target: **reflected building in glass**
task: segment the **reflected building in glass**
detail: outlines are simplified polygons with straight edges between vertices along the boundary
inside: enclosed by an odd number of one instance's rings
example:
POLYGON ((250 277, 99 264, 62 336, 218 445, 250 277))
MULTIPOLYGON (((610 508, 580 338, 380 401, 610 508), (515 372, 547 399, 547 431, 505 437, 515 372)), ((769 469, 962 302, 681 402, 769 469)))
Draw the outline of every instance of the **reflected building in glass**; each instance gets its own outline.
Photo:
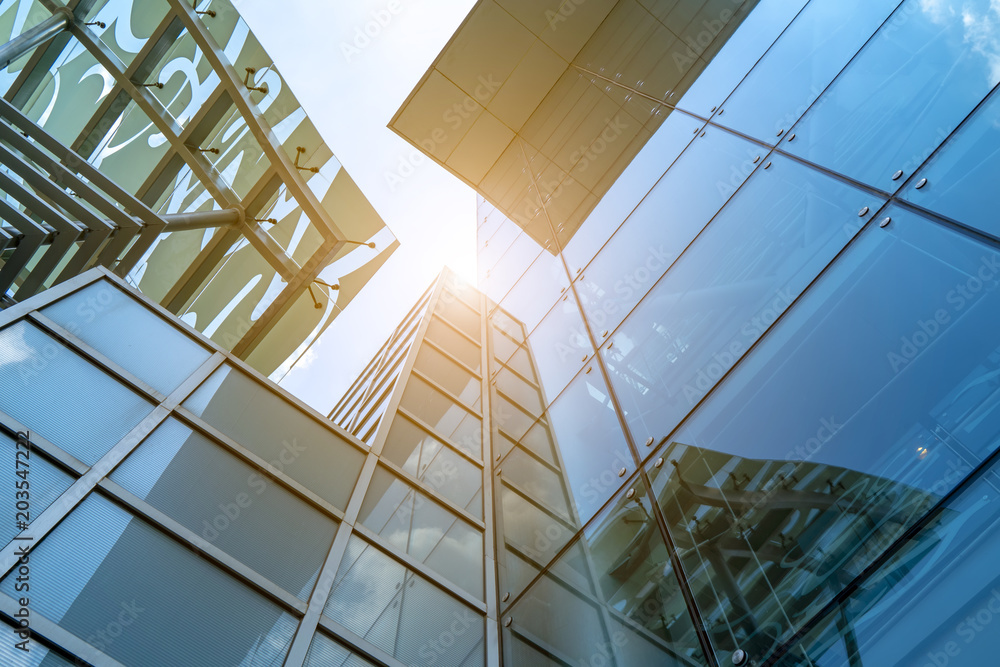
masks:
POLYGON ((185 2, 178 0, 17 0, 0 5, 0 51, 5 68, 0 74, 0 191, 0 296, 8 306, 97 265, 106 267, 264 373, 285 370, 330 323, 397 247, 393 236, 326 144, 249 28, 228 0, 185 2))
POLYGON ((492 468, 495 555, 500 661, 520 665, 736 664, 828 667, 980 665, 995 662, 994 618, 1000 609, 996 538, 1000 409, 1000 347, 995 336, 1000 252, 992 179, 1000 168, 998 7, 987 0, 660 2, 637 0, 535 3, 480 0, 393 118, 389 127, 478 192, 479 289, 483 290, 492 468))

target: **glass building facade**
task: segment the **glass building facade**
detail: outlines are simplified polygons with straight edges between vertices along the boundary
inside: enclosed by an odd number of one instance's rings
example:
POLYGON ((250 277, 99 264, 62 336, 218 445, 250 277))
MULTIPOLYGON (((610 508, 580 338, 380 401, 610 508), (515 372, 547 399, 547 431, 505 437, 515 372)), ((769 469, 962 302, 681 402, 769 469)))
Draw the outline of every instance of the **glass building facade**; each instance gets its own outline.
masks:
POLYGON ((990 0, 882 1, 480 0, 394 118, 391 127, 478 191, 479 289, 445 272, 414 306, 332 412, 320 416, 226 349, 103 268, 79 275, 0 312, 0 423, 10 471, 30 470, 29 510, 11 488, 0 543, 0 662, 21 665, 415 665, 905 667, 994 664, 1000 597, 1000 345, 997 340, 1000 238, 990 194, 999 166, 1000 9, 990 0), (19 652, 19 619, 31 626, 33 654, 19 652), (16 462, 30 448, 30 468, 16 462))
POLYGON ((0 96, 0 297, 9 305, 96 266, 106 267, 266 374, 287 368, 332 321, 397 247, 393 235, 337 160, 233 4, 226 0, 93 0, 17 0, 0 3, 0 96))
POLYGON ((996 338, 1000 249, 991 182, 999 170, 1000 9, 988 0, 845 2, 831 0, 531 2, 481 0, 394 117, 391 128, 479 192, 479 286, 486 296, 497 586, 501 662, 519 665, 767 665, 828 667, 981 665, 995 662, 994 618, 999 611, 997 553, 1000 351, 996 338))

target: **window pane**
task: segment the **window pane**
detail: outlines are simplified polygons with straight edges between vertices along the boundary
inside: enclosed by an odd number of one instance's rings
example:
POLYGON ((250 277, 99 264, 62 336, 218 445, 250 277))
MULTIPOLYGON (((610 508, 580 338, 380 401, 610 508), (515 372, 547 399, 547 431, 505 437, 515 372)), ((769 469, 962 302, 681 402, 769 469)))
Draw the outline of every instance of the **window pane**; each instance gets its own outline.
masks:
POLYGON ((35 326, 20 320, 0 331, 0 409, 86 464, 92 465, 152 411, 153 405, 35 326))
POLYGON ((710 129, 691 144, 625 221, 581 277, 578 290, 588 320, 596 330, 613 330, 690 242, 702 229, 757 166, 761 152, 758 147, 723 130, 710 129))
POLYGON ((301 484, 340 509, 345 508, 358 477, 365 456, 362 452, 261 384, 237 370, 224 366, 213 373, 183 405, 211 425, 301 484))
POLYGON ((18 520, 23 520, 25 512, 18 515, 16 503, 22 500, 28 503, 28 523, 32 522, 62 494, 75 481, 73 477, 43 458, 33 446, 30 452, 26 457, 27 449, 23 439, 19 448, 17 441, 4 434, 0 434, 0 452, 11 478, 9 489, 9 501, 0 504, 0 544, 6 545, 24 529, 18 529, 18 520), (18 471, 24 471, 24 475, 18 475, 18 471))
POLYGON ((112 480, 202 537, 301 598, 306 599, 331 545, 336 527, 335 522, 265 475, 228 453, 223 448, 171 418, 155 430, 110 476, 112 480))
POLYGON ((351 536, 324 614, 407 664, 433 663, 442 667, 484 665, 483 644, 484 627, 482 617, 450 596, 356 536, 351 536), (446 635, 455 641, 441 642, 440 638, 446 635))
MULTIPOLYGON (((677 104, 682 108, 704 115, 710 114, 715 105, 719 105, 739 83, 748 70, 765 52, 808 0, 762 0, 755 4, 747 17, 714 57, 703 70, 677 104)), ((681 58, 691 55, 681 51, 681 58)))
POLYGON ((414 365, 414 369, 439 385, 452 396, 470 407, 479 410, 481 402, 482 384, 481 379, 474 376, 433 347, 424 343, 419 350, 414 365))
POLYGON ((948 135, 1000 79, 1000 72, 985 35, 1000 17, 1000 10, 992 0, 943 0, 931 3, 920 0, 906 0, 795 128, 796 139, 784 146, 791 152, 869 184, 891 191, 900 184, 891 179, 897 170, 912 169, 948 135), (900 72, 919 72, 919 77, 901 76, 900 72))
MULTIPOLYGON (((866 664, 961 665, 990 665, 998 647, 996 634, 985 629, 995 621, 1000 605, 998 588, 1000 543, 997 523, 1000 501, 997 489, 1000 482, 995 468, 947 504, 932 521, 800 643, 812 662, 823 667, 848 667, 844 637, 850 633, 859 648, 858 658, 866 664), (850 619, 845 628, 843 618, 850 619)), ((964 465, 954 470, 957 477, 972 470, 964 465)), ((783 667, 795 664, 791 658, 779 663, 783 667)))
POLYGON ((383 458, 394 463, 406 472, 435 489, 445 498, 454 502, 479 518, 483 516, 482 503, 477 501, 482 485, 482 470, 471 463, 400 414, 393 423, 382 451, 383 458))
POLYGON ((480 599, 483 595, 483 537, 482 532, 460 519, 453 513, 382 468, 375 471, 359 516, 363 525, 384 538, 389 545, 411 555, 431 568, 443 577, 457 584, 480 599))
POLYGON ((426 335, 427 338, 445 349, 475 372, 480 372, 481 366, 481 348, 462 336, 449 326, 436 317, 432 317, 429 322, 426 335))
POLYGON ((996 192, 996 175, 1000 170, 1000 125, 996 122, 1000 111, 1000 95, 994 94, 944 147, 920 171, 907 188, 904 195, 907 200, 980 230, 996 238, 1000 238, 1000 220, 995 212, 996 192), (915 187, 924 177, 929 182, 919 189, 915 187))
POLYGON ((304 663, 305 667, 374 667, 374 665, 328 637, 320 633, 315 633, 304 663))
POLYGON ((544 393, 544 400, 548 403, 555 399, 572 377, 578 373, 587 359, 593 355, 593 350, 580 309, 575 298, 560 301, 546 316, 530 335, 528 345, 532 357, 538 370, 538 377, 544 393))
POLYGON ((820 608, 961 478, 955 470, 969 469, 1000 446, 1000 401, 996 389, 1000 352, 996 338, 983 333, 995 329, 1000 252, 900 209, 890 209, 891 226, 870 226, 674 436, 663 458, 675 463, 659 472, 670 482, 655 482, 667 523, 679 548, 686 549, 685 565, 707 617, 725 619, 726 629, 714 636, 720 651, 735 650, 732 638, 752 623, 758 630, 745 648, 755 658, 763 656, 820 608), (741 585, 736 589, 719 588, 729 575, 741 585), (710 542, 721 530, 727 537, 716 547, 710 542))
POLYGON ((477 342, 481 340, 481 319, 479 314, 453 295, 443 292, 434 312, 477 342))
POLYGON ((561 258, 544 251, 526 270, 501 303, 503 308, 524 325, 527 330, 533 329, 549 310, 568 286, 569 282, 561 258))
POLYGON ((208 350, 109 282, 100 280, 43 309, 43 314, 163 394, 169 394, 212 355, 208 350))
POLYGON ((808 4, 725 102, 723 114, 716 121, 773 144, 780 131, 787 131, 816 99, 898 4, 899 0, 815 0, 808 4))
POLYGON ((604 352, 612 380, 636 442, 644 442, 649 436, 659 439, 670 432, 767 329, 856 233, 866 219, 857 215, 864 205, 875 211, 879 204, 869 195, 786 158, 774 157, 771 168, 757 170, 701 235, 690 246, 617 331, 604 352))
POLYGON ((482 421, 473 415, 417 376, 410 376, 400 402, 400 406, 437 431, 459 449, 468 453, 478 459, 482 459, 482 421))
MULTIPOLYGON (((169 667, 198 664, 255 666, 266 667, 283 660, 297 625, 293 618, 243 584, 212 566, 209 562, 102 497, 91 494, 31 552, 31 611, 48 619, 122 663, 169 667)), ((15 598, 16 569, 0 582, 0 590, 15 598)))

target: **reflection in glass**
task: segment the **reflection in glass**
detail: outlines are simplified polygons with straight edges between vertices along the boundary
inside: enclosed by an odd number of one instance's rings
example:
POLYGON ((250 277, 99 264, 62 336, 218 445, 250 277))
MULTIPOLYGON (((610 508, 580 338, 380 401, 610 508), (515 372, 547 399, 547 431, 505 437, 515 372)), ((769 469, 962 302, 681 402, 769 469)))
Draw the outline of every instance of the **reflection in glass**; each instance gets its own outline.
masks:
POLYGON ((797 139, 784 145, 790 151, 823 166, 891 192, 900 184, 891 178, 900 169, 908 177, 1000 80, 1000 69, 996 65, 998 51, 991 29, 1000 19, 1000 6, 990 0, 943 0, 936 2, 906 0, 797 125, 793 128, 797 139))
POLYGON ((713 621, 713 640, 722 652, 742 647, 758 657, 770 652, 813 615, 959 481, 964 474, 1000 445, 1000 352, 990 332, 995 321, 1000 254, 964 236, 896 208, 888 210, 892 225, 866 228, 840 259, 672 437, 655 488, 676 545, 686 551, 685 568, 695 584, 704 616, 713 621))
POLYGON ((723 130, 713 129, 692 143, 630 215, 585 271, 577 287, 588 321, 597 330, 613 330, 708 222, 759 165, 761 152, 758 147, 723 130))
POLYGON ((473 667, 484 664, 484 625, 482 617, 448 594, 356 536, 351 536, 324 613, 329 617, 406 664, 423 664, 431 662, 442 667, 473 667), (441 642, 440 638, 445 635, 452 641, 441 642))
POLYGON ((92 465, 153 410, 153 405, 34 325, 22 320, 0 330, 0 408, 4 412, 86 464, 92 465))
POLYGON ((184 407, 270 464, 274 471, 282 472, 339 509, 345 509, 365 457, 361 450, 335 434, 331 427, 298 409, 267 387, 232 367, 224 366, 217 370, 183 403, 184 407))
POLYGON ((772 324, 853 236, 866 219, 857 215, 862 206, 878 207, 871 196, 790 160, 776 157, 767 159, 768 169, 759 169, 657 283, 603 350, 611 378, 636 442, 642 442, 651 436, 657 439, 669 433, 772 324))
POLYGON ((392 547, 410 555, 479 598, 483 598, 483 536, 482 532, 424 494, 382 468, 377 468, 367 491, 359 517, 362 524, 380 536, 392 547))
MULTIPOLYGON (((602 656, 599 664, 625 667, 632 665, 660 665, 692 667, 706 664, 660 532, 652 514, 649 499, 641 482, 635 480, 626 494, 615 501, 525 594, 509 613, 514 621, 509 632, 523 642, 556 651, 568 664, 592 664, 593 656, 602 656)), ((527 665, 547 664, 528 657, 527 665)))
POLYGON ((171 418, 159 426, 109 477, 114 481, 211 543, 234 556, 300 598, 307 599, 333 539, 336 526, 333 521, 270 477, 238 459, 216 444, 171 418))
POLYGON ((716 121, 767 142, 774 143, 779 133, 788 130, 809 107, 898 4, 899 0, 816 0, 810 1, 724 103, 724 114, 716 117, 716 121))
POLYGON ((1000 95, 994 93, 990 98, 913 178, 904 195, 907 200, 982 231, 996 238, 1000 238, 1000 220, 996 214, 995 201, 996 174, 1000 171, 1000 123, 996 122, 1000 114, 1000 95), (928 183, 917 190, 916 186, 925 178, 928 183))
POLYGON ((118 288, 102 279, 43 309, 43 314, 163 394, 168 395, 209 358, 210 352, 118 288), (163 359, 171 359, 169 364, 163 363, 163 359))

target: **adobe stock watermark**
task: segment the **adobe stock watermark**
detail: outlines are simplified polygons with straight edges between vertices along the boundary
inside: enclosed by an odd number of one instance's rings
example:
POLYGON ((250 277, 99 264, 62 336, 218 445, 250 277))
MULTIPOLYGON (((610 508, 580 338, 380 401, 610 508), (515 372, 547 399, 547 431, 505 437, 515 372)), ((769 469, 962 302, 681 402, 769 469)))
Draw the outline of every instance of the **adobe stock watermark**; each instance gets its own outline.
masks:
MULTIPOLYGON (((214 543, 220 535, 237 522, 243 512, 251 506, 256 498, 266 491, 268 484, 268 479, 263 475, 253 471, 247 478, 246 482, 247 488, 253 495, 246 491, 238 492, 230 502, 226 502, 218 504, 219 512, 211 520, 203 519, 203 528, 201 536, 210 543, 214 543)), ((282 448, 276 459, 267 463, 267 471, 273 475, 281 474, 286 466, 291 465, 306 451, 306 447, 298 445, 297 439, 293 437, 290 442, 285 439, 282 443, 282 448)))
POLYGON ((970 305, 975 303, 996 288, 1000 274, 1000 254, 992 253, 981 257, 977 269, 964 281, 958 283, 945 294, 945 301, 951 308, 938 308, 925 319, 918 319, 911 333, 901 336, 899 349, 888 351, 886 359, 893 372, 898 373, 917 357, 924 348, 931 344, 957 319, 958 315, 970 305))
MULTIPOLYGON (((671 56, 677 71, 682 74, 688 72, 708 46, 726 29, 728 22, 735 14, 734 10, 727 8, 719 12, 715 19, 705 19, 700 22, 701 30, 693 36, 685 36, 676 43, 679 47, 673 50, 671 56)), ((737 5, 741 4, 743 0, 730 0, 731 4, 737 5)))
POLYGON ((709 391, 750 347, 777 319, 791 304, 796 294, 787 286, 776 292, 757 313, 744 322, 737 336, 723 349, 713 354, 709 361, 698 371, 694 378, 684 385, 682 391, 689 405, 693 405, 709 391))
POLYGON ((578 148, 569 155, 569 162, 577 172, 584 172, 595 162, 630 128, 629 124, 624 122, 620 115, 613 118, 605 118, 605 127, 594 141, 589 146, 581 144, 578 148))
POLYGON ((104 628, 89 636, 85 641, 104 653, 126 629, 134 623, 145 609, 137 604, 134 599, 129 602, 120 602, 120 609, 115 619, 108 622, 104 628))
POLYGON ((424 661, 426 665, 435 665, 477 622, 481 627, 483 619, 468 609, 464 609, 461 613, 456 611, 452 613, 452 619, 447 628, 443 630, 433 639, 423 643, 418 650, 418 654, 424 661))
MULTIPOLYGON (((969 614, 955 626, 954 632, 966 647, 974 642, 980 634, 991 628, 993 622, 1000 614, 1000 591, 995 587, 989 591, 990 597, 982 603, 979 609, 969 614)), ((927 660, 922 667, 946 667, 959 657, 964 647, 957 641, 952 639, 945 642, 938 651, 932 650, 926 654, 927 660)), ((993 627, 992 637, 997 633, 994 625, 993 627)), ((961 664, 968 664, 963 661, 961 664)))
MULTIPOLYGON (((79 336, 82 327, 93 322, 104 312, 112 307, 118 295, 113 287, 104 284, 95 293, 83 298, 81 292, 67 297, 80 299, 73 314, 73 319, 63 323, 63 328, 75 336, 79 336)), ((47 342, 39 348, 32 347, 25 342, 17 341, 21 346, 22 361, 17 366, 18 372, 23 384, 27 385, 45 371, 49 365, 65 348, 61 345, 51 342, 47 342)))
POLYGON ((371 12, 370 17, 363 25, 355 26, 351 41, 341 41, 339 47, 346 62, 350 63, 374 42, 404 9, 403 3, 399 0, 389 0, 383 8, 371 12))
MULTIPOLYGON (((427 136, 417 142, 427 155, 432 155, 439 146, 448 142, 453 132, 459 130, 465 122, 471 118, 472 114, 486 104, 503 82, 496 81, 491 73, 489 76, 480 75, 471 95, 466 95, 461 102, 454 103, 442 113, 442 123, 431 131, 427 136)), ((395 192, 398 187, 417 171, 429 158, 419 150, 413 149, 408 154, 399 156, 395 170, 384 172, 384 179, 391 192, 395 192)))
POLYGON ((584 4, 588 0, 562 0, 557 10, 548 9, 545 13, 546 19, 550 28, 553 32, 557 31, 561 23, 565 22, 576 12, 577 8, 584 4))

